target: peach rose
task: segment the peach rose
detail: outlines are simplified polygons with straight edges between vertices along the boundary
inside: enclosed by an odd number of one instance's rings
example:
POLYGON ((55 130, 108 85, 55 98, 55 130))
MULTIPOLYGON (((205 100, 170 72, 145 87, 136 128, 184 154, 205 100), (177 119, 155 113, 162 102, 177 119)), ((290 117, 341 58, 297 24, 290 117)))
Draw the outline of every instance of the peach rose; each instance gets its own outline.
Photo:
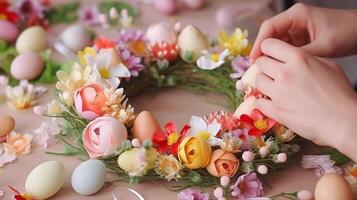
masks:
POLYGON ((233 153, 227 152, 221 149, 218 149, 213 152, 212 157, 208 165, 207 166, 207 171, 214 176, 219 177, 226 176, 233 177, 236 173, 238 171, 239 165, 239 161, 238 159, 233 153))
POLYGON ((102 117, 99 117, 94 120, 88 124, 84 131, 82 136, 83 144, 90 158, 96 158, 104 156, 108 156, 114 153, 115 151, 122 142, 127 139, 127 129, 122 123, 113 117, 106 116, 102 117))
POLYGON ((206 167, 209 162, 212 154, 212 150, 211 147, 206 140, 203 139, 198 137, 194 137, 190 136, 192 137, 187 137, 179 144, 178 149, 178 155, 179 159, 183 162, 186 167, 190 169, 196 169, 206 167))
POLYGON ((7 140, 4 146, 7 151, 14 153, 17 155, 24 154, 29 154, 31 151, 31 147, 32 135, 26 134, 18 134, 14 131, 7 135, 7 140))
POLYGON ((91 120, 92 120, 100 116, 104 113, 104 109, 106 102, 107 99, 101 86, 97 84, 91 84, 80 88, 76 91, 74 95, 74 99, 75 107, 79 115, 86 119, 91 120))

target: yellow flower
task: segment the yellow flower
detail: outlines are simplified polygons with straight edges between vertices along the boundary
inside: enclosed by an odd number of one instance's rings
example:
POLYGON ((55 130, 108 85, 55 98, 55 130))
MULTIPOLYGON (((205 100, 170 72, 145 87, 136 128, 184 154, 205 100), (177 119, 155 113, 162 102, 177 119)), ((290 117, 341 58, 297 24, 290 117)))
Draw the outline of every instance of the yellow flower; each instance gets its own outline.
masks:
POLYGON ((62 109, 58 101, 57 100, 53 100, 47 104, 47 114, 51 115, 55 115, 54 116, 59 114, 62 113, 62 109))
POLYGON ((169 181, 173 179, 177 179, 182 177, 181 176, 180 171, 181 171, 183 167, 181 163, 172 155, 168 155, 161 154, 158 158, 156 164, 155 172, 163 177, 167 180, 169 181))
POLYGON ((81 87, 85 85, 90 83, 95 82, 96 78, 92 73, 92 71, 91 67, 87 66, 82 66, 77 63, 76 63, 72 66, 70 74, 63 71, 58 71, 57 74, 58 81, 56 84, 56 88, 61 91, 60 95, 59 96, 60 98, 66 105, 71 106, 73 105, 73 96, 75 91, 81 87))
POLYGON ((230 51, 231 55, 235 56, 240 55, 248 55, 251 49, 251 46, 248 41, 247 36, 248 38, 248 34, 247 30, 243 31, 242 31, 238 27, 232 35, 229 35, 225 32, 220 32, 219 35, 219 42, 221 46, 230 51))
POLYGON ((201 138, 192 136, 191 137, 187 137, 179 144, 178 149, 178 155, 179 159, 183 162, 186 167, 192 169, 196 169, 206 167, 209 162, 212 154, 212 150, 210 144, 209 146, 208 142, 201 138))
POLYGON ((90 47, 86 47, 83 51, 78 51, 77 55, 79 60, 82 65, 87 65, 86 56, 90 56, 94 57, 96 56, 96 52, 94 48, 90 47))

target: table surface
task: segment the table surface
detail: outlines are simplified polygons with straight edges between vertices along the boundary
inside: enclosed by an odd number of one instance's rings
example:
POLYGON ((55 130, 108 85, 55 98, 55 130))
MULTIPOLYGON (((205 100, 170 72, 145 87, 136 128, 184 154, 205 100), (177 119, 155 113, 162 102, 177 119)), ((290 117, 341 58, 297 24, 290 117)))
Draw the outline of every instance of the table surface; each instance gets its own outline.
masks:
MULTIPOLYGON (((82 196, 74 192, 70 183, 71 172, 81 161, 74 157, 64 157, 49 155, 44 152, 49 151, 61 151, 62 145, 58 144, 47 149, 38 146, 33 144, 31 154, 22 156, 14 163, 5 166, 4 171, 0 176, 0 189, 5 191, 5 200, 11 199, 11 193, 7 187, 9 185, 16 188, 20 191, 24 191, 24 183, 29 172, 36 166, 44 161, 53 160, 57 160, 63 162, 66 167, 66 182, 63 188, 54 196, 50 199, 65 199, 69 200, 88 199, 112 199, 112 192, 116 187, 123 186, 135 189, 147 199, 176 199, 176 193, 169 190, 160 184, 146 183, 141 183, 137 185, 131 185, 116 182, 110 185, 106 185, 103 189, 94 195, 90 196, 82 196)), ((201 116, 213 111, 222 110, 222 107, 205 102, 201 97, 191 93, 177 89, 165 89, 159 92, 149 93, 144 93, 130 100, 136 111, 147 110, 151 111, 158 119, 161 125, 165 124, 168 121, 176 121, 180 126, 189 121, 191 115, 196 115, 201 116)), ((143 5, 139 7, 141 13, 140 17, 136 20, 135 25, 144 28, 153 23, 161 21, 166 21, 171 23, 176 20, 181 21, 183 25, 192 24, 196 25, 202 29, 207 35, 215 35, 221 29, 214 23, 214 15, 217 8, 225 3, 245 3, 248 1, 234 0, 229 0, 217 1, 211 0, 207 6, 202 10, 198 11, 182 11, 174 17, 165 16, 153 10, 151 6, 143 5)), ((284 191, 298 191, 304 189, 308 189, 312 191, 317 179, 312 170, 304 170, 300 167, 300 163, 297 161, 295 165, 286 170, 268 175, 267 180, 272 188, 266 187, 265 191, 267 195, 271 195, 284 191)), ((16 121, 16 126, 15 131, 19 133, 31 133, 34 129, 38 128, 43 121, 50 120, 40 116, 34 115, 31 108, 26 110, 16 110, 2 103, 0 106, 0 113, 10 115, 14 117, 16 121)), ((253 15, 247 19, 241 21, 239 27, 248 29, 253 39, 256 35, 259 25, 259 19, 271 16, 272 12, 266 7, 257 15, 253 15)), ((44 105, 53 98, 53 85, 48 85, 49 92, 39 100, 39 105, 44 105)), ((97 33, 103 34, 107 36, 115 36, 118 30, 104 30, 100 28, 96 28, 97 33)), ((62 25, 58 25, 52 29, 54 34, 58 33, 66 26, 62 25)), ((129 194, 124 194, 120 199, 137 199, 129 194)), ((308 142, 307 146, 308 152, 315 147, 308 142)), ((218 99, 222 98, 215 95, 209 95, 210 98, 218 99)), ((116 179, 110 175, 108 175, 108 181, 116 179)), ((55 55, 56 59, 64 59, 59 55, 55 55)), ((96 1, 84 1, 87 3, 93 3, 96 1)))

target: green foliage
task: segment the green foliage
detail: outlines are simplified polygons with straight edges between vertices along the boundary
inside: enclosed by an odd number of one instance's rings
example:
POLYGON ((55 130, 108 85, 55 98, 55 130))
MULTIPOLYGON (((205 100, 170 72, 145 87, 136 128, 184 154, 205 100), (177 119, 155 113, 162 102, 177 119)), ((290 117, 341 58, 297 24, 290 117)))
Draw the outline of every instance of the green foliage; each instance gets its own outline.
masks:
POLYGON ((349 162, 350 160, 349 158, 341 153, 337 150, 333 148, 324 148, 326 149, 322 149, 320 153, 322 155, 330 155, 330 158, 336 162, 334 163, 338 166, 344 165, 345 164, 349 162))
POLYGON ((78 18, 78 16, 77 12, 80 6, 81 5, 77 2, 72 2, 65 4, 55 7, 53 7, 45 12, 45 18, 48 19, 48 20, 50 24, 63 23, 71 23, 75 22, 78 18))
POLYGON ((101 13, 109 13, 109 10, 114 7, 118 12, 119 14, 123 9, 127 9, 130 16, 134 17, 138 15, 138 13, 136 9, 132 6, 129 4, 125 2, 117 1, 102 1, 98 6, 99 9, 101 13))

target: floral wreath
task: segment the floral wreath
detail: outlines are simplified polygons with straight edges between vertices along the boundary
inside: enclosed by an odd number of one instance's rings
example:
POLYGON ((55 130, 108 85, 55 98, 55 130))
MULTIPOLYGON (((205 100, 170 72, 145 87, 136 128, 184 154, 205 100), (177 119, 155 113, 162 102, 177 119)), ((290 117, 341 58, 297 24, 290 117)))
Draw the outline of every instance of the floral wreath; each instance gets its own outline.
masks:
POLYGON ((64 150, 56 155, 75 155, 103 161, 110 173, 117 174, 120 180, 132 183, 149 180, 162 180, 173 181, 177 184, 169 186, 173 190, 179 190, 194 186, 207 187, 219 186, 219 178, 223 180, 224 189, 230 198, 258 197, 263 195, 262 177, 270 171, 275 171, 287 166, 287 158, 293 157, 300 149, 294 133, 289 129, 266 116, 255 108, 255 101, 259 98, 265 98, 254 86, 254 77, 257 71, 255 66, 250 63, 248 55, 251 47, 247 39, 248 33, 237 28, 231 36, 222 31, 217 39, 209 40, 199 29, 191 25, 182 29, 178 27, 174 28, 165 23, 158 23, 149 27, 146 34, 136 29, 122 29, 117 39, 113 41, 102 36, 96 39, 93 46, 78 52, 78 58, 69 70, 57 72, 58 81, 56 85, 58 98, 48 104, 44 115, 63 119, 62 130, 58 136, 64 144, 64 150), (151 112, 144 111, 136 115, 133 107, 129 104, 127 96, 131 97, 146 89, 158 89, 163 87, 177 87, 202 94, 209 92, 222 94, 227 97, 227 108, 235 112, 218 111, 202 117, 192 116, 188 124, 181 128, 169 121, 162 129, 151 112), (238 180, 230 186, 227 179, 238 180))

